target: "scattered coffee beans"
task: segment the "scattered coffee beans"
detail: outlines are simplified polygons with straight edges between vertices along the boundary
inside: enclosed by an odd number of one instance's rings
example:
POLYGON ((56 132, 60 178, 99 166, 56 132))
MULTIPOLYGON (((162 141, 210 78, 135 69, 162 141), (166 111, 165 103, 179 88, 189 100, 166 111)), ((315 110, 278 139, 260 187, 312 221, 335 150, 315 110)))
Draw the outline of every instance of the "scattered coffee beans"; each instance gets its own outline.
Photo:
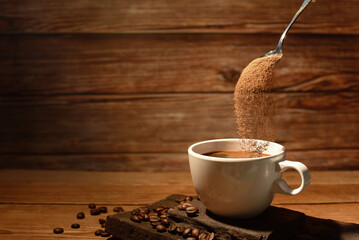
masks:
POLYGON ((80 224, 75 223, 71 225, 71 228, 80 228, 80 224))
POLYGON ((215 238, 215 234, 213 232, 208 235, 206 240, 214 240, 215 238))
POLYGON ((95 207, 97 206, 93 203, 91 203, 87 206, 91 209, 97 208, 95 207))
MULTIPOLYGON (((160 232, 165 232, 167 231, 172 234, 179 234, 184 238, 188 240, 214 240, 215 238, 214 232, 210 234, 204 233, 206 232, 201 233, 200 229, 196 228, 180 226, 176 226, 175 224, 171 224, 171 220, 169 218, 169 214, 167 213, 170 207, 163 205, 152 208, 151 210, 146 207, 142 207, 131 210, 131 221, 139 223, 143 221, 149 221, 153 228, 160 232)), ((190 202, 194 199, 189 196, 187 197, 181 197, 176 199, 176 201, 179 205, 177 206, 179 210, 185 211, 188 216, 192 217, 196 216, 199 211, 197 207, 193 206, 190 202)), ((99 219, 99 224, 106 224, 106 221, 103 219, 99 219)))
POLYGON ((186 229, 185 229, 182 234, 183 237, 186 238, 191 234, 192 230, 192 228, 190 227, 186 229))
POLYGON ((162 219, 161 222, 161 224, 165 226, 165 227, 169 227, 170 225, 170 221, 167 219, 162 219))
POLYGON ((95 231, 95 235, 98 236, 100 236, 103 231, 102 229, 99 229, 95 231))
POLYGON ((179 228, 178 226, 176 230, 179 235, 182 235, 183 231, 184 233, 185 228, 183 226, 179 226, 179 228))
POLYGON ((98 208, 94 208, 90 210, 90 214, 93 215, 97 215, 101 214, 101 210, 98 209, 98 208))
POLYGON ((156 230, 159 232, 165 232, 166 231, 166 227, 164 225, 160 224, 156 226, 156 230))
POLYGON ((176 228, 178 227, 176 225, 172 224, 167 228, 169 229, 167 229, 169 233, 173 234, 177 233, 176 228))
POLYGON ((109 237, 110 235, 111 234, 105 231, 102 231, 101 233, 101 237, 109 237))
POLYGON ((199 240, 206 240, 207 238, 207 234, 205 233, 201 233, 198 237, 199 240))
POLYGON ((195 217, 198 212, 198 208, 191 206, 193 207, 187 207, 186 210, 187 215, 193 217, 194 215, 195 217))
POLYGON ((124 209, 121 207, 117 207, 113 208, 113 211, 118 213, 123 212, 124 212, 124 209))
POLYGON ((77 219, 84 219, 85 218, 85 214, 83 212, 79 212, 77 215, 77 219))
POLYGON ((140 217, 137 215, 132 215, 130 219, 131 219, 131 221, 135 222, 140 223, 141 221, 140 217))
POLYGON ((149 213, 149 208, 145 207, 141 207, 137 209, 139 210, 139 212, 145 213, 149 213))
POLYGON ((64 232, 64 229, 62 228, 54 228, 53 231, 54 234, 60 234, 64 232))
POLYGON ((107 213, 107 207, 100 207, 97 209, 99 209, 101 213, 107 213))
POLYGON ((197 238, 200 234, 200 230, 198 228, 194 228, 193 230, 192 228, 191 236, 195 238, 197 238))
POLYGON ((185 199, 186 202, 190 202, 194 199, 190 196, 187 196, 185 199))
POLYGON ((161 221, 160 217, 156 216, 150 216, 149 219, 150 222, 157 222, 161 221))
POLYGON ((143 219, 143 221, 149 221, 149 215, 148 214, 144 214, 143 219))

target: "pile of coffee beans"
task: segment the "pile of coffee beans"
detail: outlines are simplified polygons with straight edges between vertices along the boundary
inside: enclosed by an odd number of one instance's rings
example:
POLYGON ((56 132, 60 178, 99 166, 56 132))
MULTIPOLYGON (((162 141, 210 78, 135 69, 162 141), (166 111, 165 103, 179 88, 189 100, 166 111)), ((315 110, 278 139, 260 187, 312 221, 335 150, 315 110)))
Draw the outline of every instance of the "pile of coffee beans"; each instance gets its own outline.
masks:
MULTIPOLYGON (((90 210, 90 215, 99 215, 103 213, 108 213, 108 211, 107 207, 103 206, 97 208, 95 204, 91 202, 88 206, 90 210)), ((99 229, 94 232, 95 236, 108 237, 112 236, 109 233, 102 229, 99 229)), ((101 228, 106 228, 107 224, 106 220, 101 218, 99 219, 99 223, 101 226, 101 228)), ((63 228, 54 228, 53 231, 54 234, 61 234, 65 231, 64 230, 63 228)), ((81 212, 77 213, 76 218, 80 220, 85 218, 85 214, 84 212, 81 212)), ((117 213, 124 212, 124 209, 121 207, 114 207, 113 211, 117 213)), ((80 228, 80 224, 76 223, 71 224, 71 228, 76 229, 80 228)))
MULTIPOLYGON (((173 221, 169 218, 168 213, 169 207, 164 205, 156 207, 151 210, 147 207, 143 207, 137 208, 131 211, 131 221, 138 223, 145 222, 149 222, 156 231, 161 232, 167 232, 171 234, 176 234, 181 236, 185 239, 190 240, 215 240, 215 234, 211 233, 201 232, 199 228, 186 227, 178 225, 173 221)), ((187 216, 194 217, 198 215, 199 211, 197 207, 192 206, 190 202, 194 199, 189 196, 185 197, 182 197, 175 199, 178 204, 177 208, 182 211, 186 211, 187 216)))

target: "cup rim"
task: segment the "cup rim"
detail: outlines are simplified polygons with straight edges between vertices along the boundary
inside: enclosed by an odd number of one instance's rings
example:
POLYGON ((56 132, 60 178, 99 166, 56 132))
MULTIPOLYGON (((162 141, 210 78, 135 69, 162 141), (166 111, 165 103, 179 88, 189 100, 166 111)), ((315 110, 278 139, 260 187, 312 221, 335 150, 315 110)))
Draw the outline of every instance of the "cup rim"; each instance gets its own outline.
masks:
POLYGON ((268 141, 266 141, 273 145, 276 145, 282 148, 283 150, 275 154, 274 154, 267 156, 252 158, 228 158, 216 157, 208 156, 194 152, 192 149, 198 145, 207 143, 212 142, 228 142, 242 140, 252 140, 264 142, 265 140, 251 139, 230 138, 226 138, 224 139, 217 139, 207 140, 195 143, 191 145, 188 149, 188 154, 200 159, 205 160, 219 162, 217 161, 224 162, 237 162, 239 161, 244 162, 261 160, 276 157, 280 155, 285 153, 285 147, 280 144, 274 142, 268 141))

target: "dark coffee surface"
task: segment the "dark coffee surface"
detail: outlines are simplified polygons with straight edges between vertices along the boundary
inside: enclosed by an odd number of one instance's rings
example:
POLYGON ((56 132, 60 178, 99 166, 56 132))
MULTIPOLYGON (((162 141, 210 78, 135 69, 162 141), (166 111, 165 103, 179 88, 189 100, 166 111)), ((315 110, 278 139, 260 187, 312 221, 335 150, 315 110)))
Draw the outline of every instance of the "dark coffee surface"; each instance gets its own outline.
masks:
POLYGON ((259 153, 255 152, 241 151, 236 150, 238 151, 217 151, 209 152, 202 155, 204 155, 213 157, 228 158, 251 158, 260 157, 269 156, 269 154, 259 153))
MULTIPOLYGON (((208 212, 202 202, 198 199, 194 197, 191 203, 194 207, 198 208, 199 212, 194 217, 189 217, 186 212, 178 209, 175 199, 184 195, 172 195, 147 207, 152 208, 156 206, 165 205, 172 208, 168 212, 170 221, 185 228, 197 228, 201 231, 214 232, 216 240, 228 240, 233 239, 244 240, 282 240, 286 239, 291 240, 295 239, 322 240, 335 239, 350 240, 359 239, 359 224, 346 223, 325 219, 321 219, 307 216, 303 213, 286 209, 271 206, 261 214, 255 218, 243 220, 237 219, 231 219, 219 217, 208 212)), ((152 240, 181 239, 185 239, 181 236, 167 232, 159 232, 155 229, 147 222, 136 223, 130 220, 131 215, 130 211, 108 216, 106 230, 114 236, 114 239, 133 239, 140 240, 148 239, 152 240)))

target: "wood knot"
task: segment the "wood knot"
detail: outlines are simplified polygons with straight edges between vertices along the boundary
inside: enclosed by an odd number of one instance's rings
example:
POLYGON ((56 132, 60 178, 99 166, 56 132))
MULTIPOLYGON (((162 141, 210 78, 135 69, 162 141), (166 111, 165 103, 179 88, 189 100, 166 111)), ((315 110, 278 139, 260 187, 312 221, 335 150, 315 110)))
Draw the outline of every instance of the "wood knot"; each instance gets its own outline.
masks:
POLYGON ((240 70, 232 69, 228 69, 224 70, 219 72, 219 73, 224 81, 228 82, 232 82, 236 83, 238 80, 241 74, 241 72, 240 70))

